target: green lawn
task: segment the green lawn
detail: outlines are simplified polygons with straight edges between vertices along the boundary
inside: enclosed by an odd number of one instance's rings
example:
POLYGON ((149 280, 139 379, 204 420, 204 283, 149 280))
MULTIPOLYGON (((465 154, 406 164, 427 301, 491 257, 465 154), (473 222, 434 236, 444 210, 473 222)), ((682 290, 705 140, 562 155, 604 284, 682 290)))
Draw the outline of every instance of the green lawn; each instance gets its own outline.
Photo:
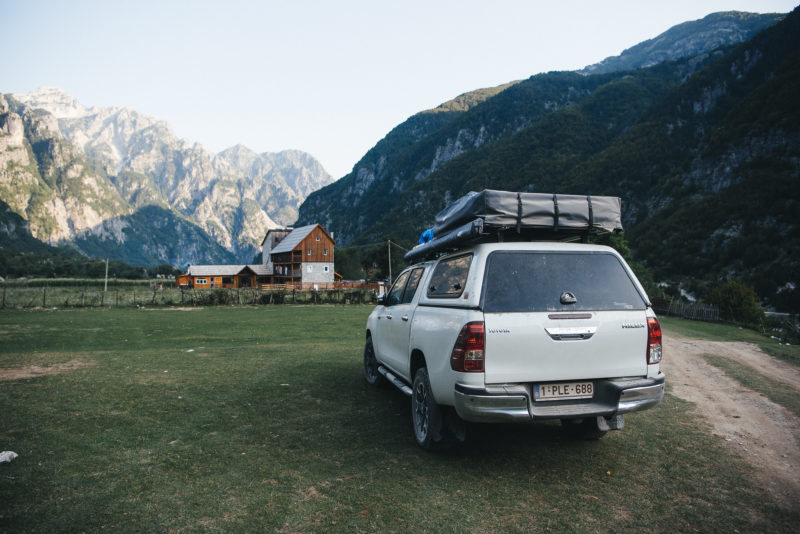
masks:
POLYGON ((0 382, 0 450, 14 450, 21 457, 0 469, 0 532, 119 531, 228 532, 560 532, 793 531, 800 522, 800 512, 779 509, 747 477, 746 469, 686 414, 691 406, 669 395, 658 408, 626 417, 626 428, 594 443, 568 439, 557 424, 473 427, 466 447, 448 453, 432 454, 418 449, 411 434, 408 399, 394 389, 371 390, 362 379, 361 356, 367 306, 267 306, 204 308, 195 311, 119 309, 115 310, 0 311, 0 369, 80 361, 83 367, 57 374, 0 382))

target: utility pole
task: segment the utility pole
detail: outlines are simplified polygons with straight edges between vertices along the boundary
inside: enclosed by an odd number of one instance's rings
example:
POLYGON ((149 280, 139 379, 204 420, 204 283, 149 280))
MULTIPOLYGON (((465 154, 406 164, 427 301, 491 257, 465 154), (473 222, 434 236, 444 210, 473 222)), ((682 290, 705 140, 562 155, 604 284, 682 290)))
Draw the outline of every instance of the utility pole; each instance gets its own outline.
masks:
POLYGON ((106 259, 105 274, 104 293, 107 292, 108 271, 108 256, 106 259))
POLYGON ((389 265, 389 284, 392 284, 392 278, 391 251, 391 241, 387 240, 388 255, 389 265))

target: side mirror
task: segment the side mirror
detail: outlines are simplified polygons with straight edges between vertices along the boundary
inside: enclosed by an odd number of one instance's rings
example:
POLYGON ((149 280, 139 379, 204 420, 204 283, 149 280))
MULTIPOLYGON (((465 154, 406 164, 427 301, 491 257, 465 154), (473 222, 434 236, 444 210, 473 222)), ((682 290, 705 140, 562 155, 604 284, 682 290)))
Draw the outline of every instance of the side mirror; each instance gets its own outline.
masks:
POLYGON ((386 299, 386 294, 384 294, 377 297, 377 304, 380 305, 385 305, 386 299))

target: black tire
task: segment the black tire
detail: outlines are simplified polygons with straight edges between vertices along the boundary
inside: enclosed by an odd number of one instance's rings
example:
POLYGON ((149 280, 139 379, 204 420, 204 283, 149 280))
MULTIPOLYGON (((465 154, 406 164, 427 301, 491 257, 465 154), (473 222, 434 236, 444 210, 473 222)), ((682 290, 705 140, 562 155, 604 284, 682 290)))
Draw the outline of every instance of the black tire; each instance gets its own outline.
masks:
POLYGON ((366 382, 373 387, 382 387, 385 383, 385 379, 378 370, 379 366, 375 355, 371 337, 367 337, 364 349, 364 374, 366 382))
POLYGON ((429 379, 427 368, 419 368, 414 377, 412 397, 411 401, 413 430, 415 439, 418 445, 427 451, 437 448, 442 442, 442 412, 440 407, 435 401, 429 379))
POLYGON ((423 367, 417 370, 414 379, 411 403, 412 411, 412 421, 415 440, 419 446, 426 450, 444 450, 465 442, 467 428, 465 423, 455 412, 452 408, 438 405, 434 399, 427 369, 423 367))
POLYGON ((597 417, 589 417, 582 419, 562 419, 561 422, 566 432, 571 436, 580 439, 589 441, 598 440, 606 434, 608 430, 601 430, 599 427, 597 417))

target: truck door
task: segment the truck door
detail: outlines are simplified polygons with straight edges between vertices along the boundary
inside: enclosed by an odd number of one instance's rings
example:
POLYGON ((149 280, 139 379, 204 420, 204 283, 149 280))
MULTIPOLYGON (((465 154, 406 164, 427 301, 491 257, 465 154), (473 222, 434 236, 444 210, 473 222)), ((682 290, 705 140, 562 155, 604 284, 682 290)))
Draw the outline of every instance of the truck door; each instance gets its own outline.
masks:
POLYGON ((397 279, 387 296, 384 311, 379 317, 377 324, 378 332, 378 341, 375 347, 375 351, 380 351, 379 359, 395 372, 406 378, 408 373, 410 329, 416 303, 414 299, 424 268, 418 267, 403 272, 397 279))

